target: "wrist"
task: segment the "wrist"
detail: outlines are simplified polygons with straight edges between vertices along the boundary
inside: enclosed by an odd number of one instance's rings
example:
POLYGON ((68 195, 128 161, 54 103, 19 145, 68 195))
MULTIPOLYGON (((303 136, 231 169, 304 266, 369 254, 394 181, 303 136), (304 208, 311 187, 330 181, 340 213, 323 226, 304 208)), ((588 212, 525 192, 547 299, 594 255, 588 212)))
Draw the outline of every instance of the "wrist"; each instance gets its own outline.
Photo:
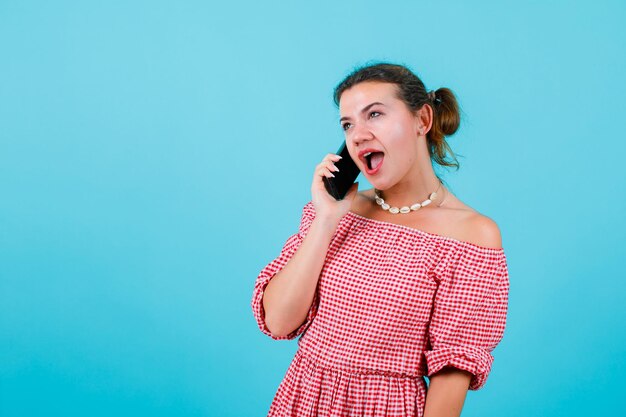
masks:
POLYGON ((334 232, 338 225, 340 219, 333 215, 329 214, 328 215, 320 213, 317 213, 315 217, 312 222, 312 227, 314 223, 320 228, 325 230, 334 232))

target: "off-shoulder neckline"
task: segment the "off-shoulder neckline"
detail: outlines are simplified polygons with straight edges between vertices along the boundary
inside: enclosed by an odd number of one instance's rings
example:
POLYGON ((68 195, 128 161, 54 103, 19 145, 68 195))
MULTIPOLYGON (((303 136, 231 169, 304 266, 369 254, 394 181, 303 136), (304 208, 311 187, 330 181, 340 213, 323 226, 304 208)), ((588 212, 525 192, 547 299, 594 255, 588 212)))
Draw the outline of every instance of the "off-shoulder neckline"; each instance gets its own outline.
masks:
POLYGON ((416 234, 437 239, 454 242, 458 244, 467 246, 476 250, 483 251, 490 253, 499 254, 504 252, 504 248, 492 248, 479 245, 469 242, 446 236, 424 231, 413 227, 393 223, 381 220, 374 219, 357 214, 349 210, 346 214, 371 222, 394 228, 394 227, 416 233, 416 234))

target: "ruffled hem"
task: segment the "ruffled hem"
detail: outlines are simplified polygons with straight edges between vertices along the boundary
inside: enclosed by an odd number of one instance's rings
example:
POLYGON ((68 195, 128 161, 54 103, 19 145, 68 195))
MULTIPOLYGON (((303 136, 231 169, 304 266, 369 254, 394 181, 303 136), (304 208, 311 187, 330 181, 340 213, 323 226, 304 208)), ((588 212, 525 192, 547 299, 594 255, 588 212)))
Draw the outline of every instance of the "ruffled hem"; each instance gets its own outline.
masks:
POLYGON ((298 351, 287 371, 285 376, 278 389, 269 411, 268 417, 311 417, 315 416, 324 417, 366 416, 381 417, 422 417, 424 408, 426 391, 426 385, 423 377, 406 377, 372 373, 354 373, 318 366, 315 361, 298 351))
POLYGON ((428 371, 428 377, 448 366, 467 371, 473 374, 469 387, 470 390, 477 390, 483 387, 489 374, 493 360, 493 356, 485 350, 476 348, 466 347, 453 347, 447 347, 425 352, 428 371))

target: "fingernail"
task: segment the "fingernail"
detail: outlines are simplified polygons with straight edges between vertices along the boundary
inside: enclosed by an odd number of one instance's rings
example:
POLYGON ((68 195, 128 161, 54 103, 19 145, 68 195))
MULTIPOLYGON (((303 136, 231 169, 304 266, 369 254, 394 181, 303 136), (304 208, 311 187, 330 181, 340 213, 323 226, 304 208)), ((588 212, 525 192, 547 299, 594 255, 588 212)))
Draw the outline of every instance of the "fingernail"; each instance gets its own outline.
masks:
POLYGON ((335 175, 331 173, 331 175, 330 173, 331 177, 335 177, 335 175))
POLYGON ((333 163, 334 170, 337 172, 339 172, 339 168, 335 165, 333 163))
POLYGON ((340 159, 342 159, 342 156, 338 155, 335 155, 340 159))

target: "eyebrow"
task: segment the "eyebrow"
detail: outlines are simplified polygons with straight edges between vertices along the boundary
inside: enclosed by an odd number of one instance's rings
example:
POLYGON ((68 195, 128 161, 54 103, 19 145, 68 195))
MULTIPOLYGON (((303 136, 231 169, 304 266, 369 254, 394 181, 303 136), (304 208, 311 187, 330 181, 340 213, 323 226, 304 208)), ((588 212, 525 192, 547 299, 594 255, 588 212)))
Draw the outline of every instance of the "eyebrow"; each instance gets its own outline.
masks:
MULTIPOLYGON (((366 106, 361 110, 361 114, 366 112, 372 107, 375 105, 383 105, 384 107, 384 104, 380 102, 374 102, 366 106)), ((350 118, 346 116, 345 116, 341 118, 340 119, 339 121, 341 122, 350 118)))

